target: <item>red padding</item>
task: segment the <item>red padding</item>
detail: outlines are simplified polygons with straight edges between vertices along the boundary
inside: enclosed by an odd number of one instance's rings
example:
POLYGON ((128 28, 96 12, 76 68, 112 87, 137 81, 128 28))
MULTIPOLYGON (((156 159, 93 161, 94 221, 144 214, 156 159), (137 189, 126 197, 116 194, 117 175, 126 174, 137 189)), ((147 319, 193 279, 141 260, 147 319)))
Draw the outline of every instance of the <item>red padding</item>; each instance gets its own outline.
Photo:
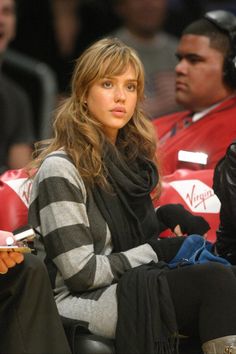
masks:
POLYGON ((29 195, 31 186, 31 182, 28 178, 26 171, 22 169, 17 170, 10 170, 6 172, 0 176, 0 230, 12 231, 17 228, 23 226, 27 224, 27 220, 29 200, 29 195))
MULTIPOLYGON (((218 198, 214 193, 212 188, 213 178, 213 169, 209 169, 196 171, 185 169, 178 169, 174 173, 163 178, 162 193, 159 201, 155 202, 155 206, 171 203, 180 203, 188 210, 194 214, 203 216, 207 220, 211 227, 207 234, 207 239, 213 242, 216 238, 216 231, 219 225, 219 220, 220 202, 218 198)), ((162 236, 170 235, 170 231, 166 231, 162 236)))

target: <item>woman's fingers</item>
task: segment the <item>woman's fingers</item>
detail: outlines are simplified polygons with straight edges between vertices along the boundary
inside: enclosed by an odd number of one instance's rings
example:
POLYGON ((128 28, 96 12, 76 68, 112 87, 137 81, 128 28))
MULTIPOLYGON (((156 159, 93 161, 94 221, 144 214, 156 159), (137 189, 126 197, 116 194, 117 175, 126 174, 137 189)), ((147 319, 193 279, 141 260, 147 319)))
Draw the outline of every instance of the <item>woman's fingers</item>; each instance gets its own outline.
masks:
POLYGON ((175 229, 174 227, 174 232, 176 236, 183 236, 183 233, 180 227, 180 225, 176 225, 175 229))

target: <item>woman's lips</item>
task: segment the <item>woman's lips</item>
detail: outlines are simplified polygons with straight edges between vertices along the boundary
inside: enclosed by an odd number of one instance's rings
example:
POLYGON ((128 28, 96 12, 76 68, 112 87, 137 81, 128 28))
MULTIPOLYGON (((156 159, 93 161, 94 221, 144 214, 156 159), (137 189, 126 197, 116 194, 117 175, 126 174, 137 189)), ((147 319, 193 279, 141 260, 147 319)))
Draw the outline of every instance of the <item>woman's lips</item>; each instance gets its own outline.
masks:
POLYGON ((111 110, 112 114, 118 117, 120 117, 125 116, 123 115, 127 112, 126 111, 124 107, 116 107, 111 110))

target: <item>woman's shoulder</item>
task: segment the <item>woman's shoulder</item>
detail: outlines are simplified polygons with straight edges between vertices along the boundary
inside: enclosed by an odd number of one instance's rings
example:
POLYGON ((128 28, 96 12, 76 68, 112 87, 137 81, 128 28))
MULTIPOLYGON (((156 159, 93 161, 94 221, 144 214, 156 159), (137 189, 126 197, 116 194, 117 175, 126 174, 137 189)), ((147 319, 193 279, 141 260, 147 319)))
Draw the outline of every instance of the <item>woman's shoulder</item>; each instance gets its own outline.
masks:
POLYGON ((42 174, 41 175, 46 173, 48 176, 53 175, 64 175, 76 169, 75 166, 72 161, 64 150, 59 150, 52 152, 47 155, 42 162, 38 170, 38 174, 42 174))
POLYGON ((81 189, 84 195, 86 195, 86 191, 84 183, 81 177, 72 160, 64 150, 57 150, 47 155, 41 165, 36 175, 40 183, 44 179, 51 178, 55 178, 55 181, 59 179, 63 179, 75 185, 81 189))

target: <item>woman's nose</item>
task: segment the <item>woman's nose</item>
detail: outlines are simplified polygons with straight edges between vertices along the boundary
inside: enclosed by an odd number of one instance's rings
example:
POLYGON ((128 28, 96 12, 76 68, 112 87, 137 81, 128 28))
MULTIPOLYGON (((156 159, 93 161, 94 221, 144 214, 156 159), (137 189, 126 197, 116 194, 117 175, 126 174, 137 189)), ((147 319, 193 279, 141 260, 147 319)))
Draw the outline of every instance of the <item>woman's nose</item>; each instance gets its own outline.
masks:
POLYGON ((118 101, 124 101, 126 98, 125 92, 123 88, 116 88, 115 93, 115 99, 116 103, 118 101))

